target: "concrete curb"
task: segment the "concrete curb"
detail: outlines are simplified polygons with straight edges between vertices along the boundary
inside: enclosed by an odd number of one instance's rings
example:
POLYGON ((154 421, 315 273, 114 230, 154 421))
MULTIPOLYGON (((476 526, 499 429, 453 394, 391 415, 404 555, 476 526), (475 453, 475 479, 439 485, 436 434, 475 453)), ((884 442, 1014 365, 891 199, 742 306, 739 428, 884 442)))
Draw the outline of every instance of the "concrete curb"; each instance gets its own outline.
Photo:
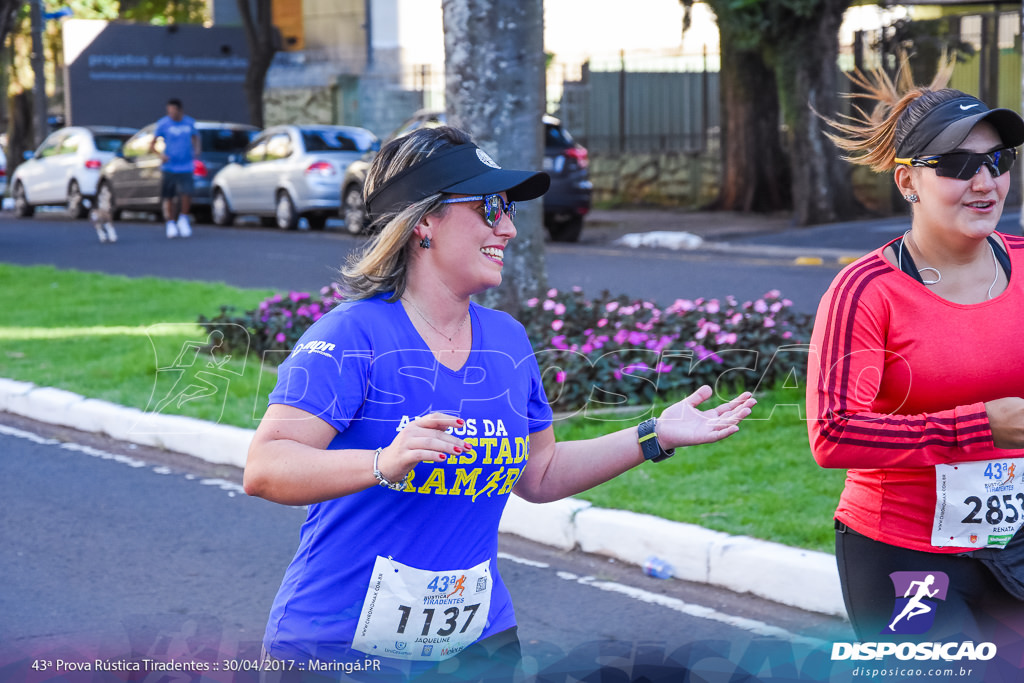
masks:
MULTIPOLYGON (((657 555, 671 564, 680 579, 723 587, 736 592, 749 593, 790 606, 834 616, 846 616, 835 561, 831 554, 803 550, 747 537, 732 536, 693 525, 625 511, 597 508, 582 500, 571 499, 536 505, 511 495, 498 530, 567 551, 576 548, 641 566, 650 555, 657 555)), ((120 440, 183 453, 213 463, 243 467, 253 431, 189 418, 139 411, 65 391, 7 379, 0 379, 0 409, 26 418, 108 436, 120 440)))

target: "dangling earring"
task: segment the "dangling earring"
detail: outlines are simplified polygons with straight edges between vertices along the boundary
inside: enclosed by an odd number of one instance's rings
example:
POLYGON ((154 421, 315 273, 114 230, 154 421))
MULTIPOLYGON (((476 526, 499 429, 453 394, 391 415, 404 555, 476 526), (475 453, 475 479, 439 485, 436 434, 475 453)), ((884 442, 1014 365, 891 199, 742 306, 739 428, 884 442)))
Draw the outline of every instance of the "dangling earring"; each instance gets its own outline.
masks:
POLYGON ((919 199, 918 195, 914 194, 907 194, 903 196, 907 202, 912 203, 918 203, 919 199))
POLYGON ((420 240, 419 245, 422 249, 427 249, 431 248, 431 241, 429 237, 425 237, 420 240))

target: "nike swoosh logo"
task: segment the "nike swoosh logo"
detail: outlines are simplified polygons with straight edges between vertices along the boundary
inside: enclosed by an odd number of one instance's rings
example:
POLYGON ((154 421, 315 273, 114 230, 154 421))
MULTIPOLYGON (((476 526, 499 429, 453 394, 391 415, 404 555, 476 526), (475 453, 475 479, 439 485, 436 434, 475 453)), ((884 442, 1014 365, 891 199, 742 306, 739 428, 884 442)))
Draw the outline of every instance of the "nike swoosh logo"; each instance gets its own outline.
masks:
POLYGON ((977 102, 976 104, 966 105, 959 105, 960 109, 965 111, 971 108, 978 106, 977 102))

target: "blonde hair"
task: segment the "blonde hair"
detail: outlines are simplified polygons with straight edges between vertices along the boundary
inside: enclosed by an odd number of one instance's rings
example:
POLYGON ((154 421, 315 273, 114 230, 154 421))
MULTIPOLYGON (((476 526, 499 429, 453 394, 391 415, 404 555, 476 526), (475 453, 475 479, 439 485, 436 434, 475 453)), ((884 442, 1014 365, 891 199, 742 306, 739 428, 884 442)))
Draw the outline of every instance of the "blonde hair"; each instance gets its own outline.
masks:
POLYGON ((944 60, 930 84, 924 87, 914 86, 908 63, 904 57, 895 81, 881 68, 865 73, 859 70, 847 73, 849 81, 864 90, 865 94, 850 93, 843 96, 850 98, 865 97, 876 102, 869 115, 859 106, 853 105, 854 115, 841 115, 836 119, 822 117, 836 132, 825 133, 844 153, 843 159, 855 164, 868 166, 876 172, 891 171, 895 166, 896 152, 900 144, 921 119, 938 104, 965 95, 961 91, 944 88, 951 76, 954 64, 951 60, 944 60))
MULTIPOLYGON (((441 202, 444 194, 437 192, 397 211, 374 217, 371 229, 375 234, 364 248, 350 255, 341 270, 340 286, 348 299, 365 299, 390 291, 389 301, 396 301, 405 290, 412 243, 411 238, 416 227, 427 215, 434 213, 441 215, 449 208, 441 202)), ((473 142, 468 134, 458 129, 446 126, 422 128, 386 144, 377 155, 368 172, 363 192, 364 200, 394 176, 430 156, 451 147, 473 142)))

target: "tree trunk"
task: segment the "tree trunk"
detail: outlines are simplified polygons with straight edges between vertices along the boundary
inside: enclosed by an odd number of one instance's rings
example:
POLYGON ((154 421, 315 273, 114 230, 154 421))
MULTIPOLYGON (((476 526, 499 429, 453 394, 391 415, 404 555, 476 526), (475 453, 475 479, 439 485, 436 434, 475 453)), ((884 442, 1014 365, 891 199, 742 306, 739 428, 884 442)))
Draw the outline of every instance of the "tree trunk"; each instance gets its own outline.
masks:
POLYGON ((824 134, 826 124, 813 112, 832 117, 838 109, 838 30, 850 0, 824 0, 817 5, 814 15, 801 22, 794 22, 795 32, 776 46, 776 72, 786 128, 786 138, 792 173, 794 220, 797 225, 811 225, 849 219, 858 212, 858 204, 853 195, 849 164, 841 160, 839 151, 824 134))
MULTIPOLYGON (((504 168, 541 169, 543 161, 543 116, 545 108, 545 81, 543 43, 543 0, 442 0, 445 42, 447 115, 450 124, 468 131, 477 143, 504 168)), ((546 290, 542 202, 538 200, 517 205, 515 224, 518 234, 506 252, 502 284, 481 297, 486 305, 511 312, 519 310, 519 303, 546 290)))
MULTIPOLYGON (((9 178, 18 165, 23 162, 25 152, 34 150, 35 146, 31 144, 34 138, 32 98, 30 92, 22 91, 11 96, 9 103, 9 113, 7 159, 7 177, 9 178)), ((8 187, 8 195, 13 191, 13 187, 8 187)))
POLYGON ((774 72, 765 64, 758 51, 736 47, 736 38, 726 21, 718 20, 721 50, 720 93, 722 120, 721 140, 722 152, 722 175, 718 197, 712 208, 741 212, 770 212, 790 209, 790 183, 789 164, 780 140, 779 103, 774 72))
POLYGON ((263 98, 266 76, 275 54, 280 48, 280 36, 272 21, 271 0, 237 0, 240 17, 246 34, 249 60, 244 85, 251 124, 260 128, 264 127, 263 98), (257 11, 253 17, 253 5, 257 11))

